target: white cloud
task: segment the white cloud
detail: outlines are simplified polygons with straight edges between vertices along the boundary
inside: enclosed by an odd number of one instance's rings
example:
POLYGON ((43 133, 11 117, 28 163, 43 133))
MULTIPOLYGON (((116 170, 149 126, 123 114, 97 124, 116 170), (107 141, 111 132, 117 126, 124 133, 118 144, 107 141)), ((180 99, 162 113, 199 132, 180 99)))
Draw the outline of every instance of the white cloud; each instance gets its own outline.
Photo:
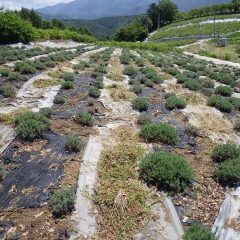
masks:
POLYGON ((12 9, 19 9, 22 7, 31 8, 29 9, 35 8, 33 9, 40 8, 41 8, 48 5, 54 5, 60 2, 69 2, 74 0, 0 0, 0 6, 4 6, 5 8, 12 9))

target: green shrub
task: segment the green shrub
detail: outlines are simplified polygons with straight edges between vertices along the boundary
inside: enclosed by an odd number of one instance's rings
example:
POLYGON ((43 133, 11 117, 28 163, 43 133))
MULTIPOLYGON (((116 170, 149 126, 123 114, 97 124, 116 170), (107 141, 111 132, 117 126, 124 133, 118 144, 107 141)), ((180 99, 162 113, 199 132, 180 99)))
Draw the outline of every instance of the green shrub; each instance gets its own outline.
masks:
POLYGON ((214 88, 215 84, 214 85, 214 81, 210 80, 203 80, 202 83, 202 87, 207 88, 214 88))
POLYGON ((0 68, 0 74, 4 77, 8 77, 10 73, 12 73, 10 69, 8 68, 2 67, 4 68, 0 68))
POLYGON ((194 80, 189 80, 184 83, 183 86, 193 91, 195 91, 200 90, 202 86, 199 80, 193 79, 194 80))
POLYGON ((148 79, 145 83, 145 86, 152 88, 154 86, 154 82, 152 80, 148 79))
POLYGON ((138 120, 138 122, 140 125, 144 125, 151 124, 152 123, 152 119, 151 116, 145 113, 143 114, 141 114, 138 120))
POLYGON ((143 76, 139 78, 139 82, 142 84, 146 84, 145 83, 148 79, 147 80, 146 76, 143 76))
POLYGON ((68 90, 75 88, 74 87, 73 83, 69 81, 64 81, 61 85, 61 89, 68 90))
POLYGON ((1 182, 4 178, 6 174, 5 168, 3 163, 0 159, 0 180, 1 182))
POLYGON ((14 12, 6 11, 1 11, 0 14, 1 23, 0 28, 1 37, 0 38, 0 42, 1 44, 23 42, 23 43, 27 43, 33 40, 33 29, 30 22, 26 21, 21 18, 16 14, 14 12))
POLYGON ((177 144, 177 143, 179 139, 178 132, 175 128, 168 124, 149 124, 142 126, 142 127, 140 131, 140 137, 141 137, 147 141, 150 142, 161 142, 165 144, 173 145, 177 144))
POLYGON ((71 153, 75 153, 79 152, 82 148, 83 143, 82 142, 81 138, 79 136, 75 135, 67 135, 65 141, 66 141, 65 146, 66 151, 70 152, 71 153))
POLYGON ((75 118, 77 122, 84 126, 93 126, 94 122, 94 119, 90 113, 86 112, 80 112, 76 114, 75 118))
POLYGON ((190 79, 188 77, 181 73, 180 73, 175 76, 177 80, 178 81, 176 82, 181 84, 186 82, 190 79))
POLYGON ((53 212, 54 216, 60 218, 65 216, 66 214, 71 213, 74 208, 74 204, 76 197, 76 195, 73 189, 59 189, 50 196, 49 201, 51 207, 53 212))
POLYGON ((181 73, 177 68, 167 68, 166 71, 168 73, 172 75, 172 76, 176 76, 181 73))
POLYGON ((151 79, 154 83, 159 84, 163 83, 164 80, 163 80, 160 76, 156 75, 151 78, 151 79))
POLYGON ((89 96, 93 97, 94 98, 99 98, 101 94, 101 93, 99 89, 95 87, 91 87, 89 91, 89 96))
POLYGON ((8 84, 3 84, 5 85, 0 86, 0 93, 6 98, 13 97, 15 94, 15 90, 12 86, 8 84))
POLYGON ((23 74, 35 74, 36 72, 36 68, 33 66, 29 64, 25 63, 24 64, 23 63, 19 69, 20 73, 23 74))
POLYGON ((26 112, 26 113, 21 114, 15 118, 15 120, 16 132, 21 139, 31 141, 37 138, 42 137, 44 133, 48 130, 50 123, 48 119, 46 117, 39 113, 30 112, 26 112))
POLYGON ((63 79, 67 82, 73 82, 74 80, 75 75, 73 73, 67 72, 63 74, 63 79))
POLYGON ((141 161, 140 164, 140 177, 149 183, 155 185, 163 187, 167 190, 174 191, 183 191, 187 187, 191 180, 193 176, 192 170, 190 166, 185 159, 180 156, 166 152, 157 152, 146 155, 141 161))
POLYGON ((136 110, 140 112, 145 111, 147 111, 149 106, 149 103, 147 99, 143 97, 136 97, 132 102, 132 106, 134 110, 136 110))
POLYGON ((136 74, 137 73, 137 69, 133 66, 128 66, 126 67, 125 68, 123 74, 125 75, 132 76, 136 74))
POLYGON ((44 116, 48 118, 51 118, 51 116, 53 112, 51 108, 41 108, 39 112, 44 116))
POLYGON ((228 99, 228 100, 233 106, 235 110, 239 111, 240 109, 240 99, 236 97, 231 97, 229 98, 228 99))
POLYGON ((33 63, 33 66, 38 70, 44 70, 48 67, 45 65, 45 63, 38 61, 37 61, 33 63))
POLYGON ((64 104, 65 103, 65 99, 61 96, 55 96, 54 101, 53 100, 54 104, 64 104))
POLYGON ((135 64, 136 63, 138 67, 140 67, 144 66, 144 62, 143 58, 139 57, 138 56, 135 60, 135 64))
POLYGON ((98 80, 98 81, 95 82, 94 86, 99 89, 103 89, 104 88, 104 84, 103 81, 98 80))
POLYGON ((225 144, 220 144, 215 146, 212 152, 212 157, 214 161, 219 162, 223 162, 227 160, 238 158, 240 155, 240 151, 239 147, 235 144, 231 143, 227 143, 225 144))
POLYGON ((234 107, 234 105, 228 100, 220 96, 212 95, 214 96, 210 96, 207 101, 208 106, 215 107, 221 111, 224 112, 228 112, 228 113, 232 111, 234 107))
POLYGON ((237 120, 234 125, 234 130, 239 131, 240 131, 240 121, 238 120, 237 120))
POLYGON ((142 93, 143 89, 141 85, 139 84, 134 84, 131 89, 131 91, 135 93, 135 94, 139 94, 142 93))
POLYGON ((240 179, 240 159, 239 157, 236 159, 231 159, 222 163, 218 166, 218 168, 216 172, 216 176, 218 177, 221 182, 232 184, 238 182, 240 179))
POLYGON ((218 86, 215 90, 215 94, 227 97, 229 96, 229 97, 231 96, 233 92, 232 88, 225 86, 218 86))
POLYGON ((185 100, 181 98, 179 98, 175 96, 171 96, 169 97, 168 97, 165 104, 166 108, 170 110, 177 109, 181 109, 185 108, 187 104, 185 100))
POLYGON ((213 233, 209 229, 204 226, 200 224, 195 223, 189 227, 185 234, 183 239, 186 240, 217 240, 217 239, 213 233))

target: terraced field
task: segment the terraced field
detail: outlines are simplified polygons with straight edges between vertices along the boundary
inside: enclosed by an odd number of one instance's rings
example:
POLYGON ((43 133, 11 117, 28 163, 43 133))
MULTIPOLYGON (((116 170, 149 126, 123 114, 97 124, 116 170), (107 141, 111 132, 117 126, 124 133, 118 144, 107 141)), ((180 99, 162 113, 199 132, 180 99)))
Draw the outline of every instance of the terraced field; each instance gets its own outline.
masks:
MULTIPOLYGON (((203 230, 212 229, 220 240, 227 234, 234 239, 240 238, 239 220, 240 182, 240 151, 239 118, 240 102, 239 87, 240 69, 236 66, 217 64, 211 61, 200 60, 182 53, 164 53, 92 46, 88 45, 72 46, 67 49, 46 49, 43 45, 37 50, 33 48, 22 52, 27 53, 17 63, 15 58, 5 57, 0 68, 1 79, 0 94, 0 151, 1 155, 0 170, 0 238, 7 239, 115 239, 181 239, 194 222, 204 225, 203 230), (44 56, 33 59, 26 58, 43 54, 44 56)), ((3 48, 6 56, 16 55, 17 49, 3 48)), ((213 234, 208 232, 209 239, 213 239, 213 234)))

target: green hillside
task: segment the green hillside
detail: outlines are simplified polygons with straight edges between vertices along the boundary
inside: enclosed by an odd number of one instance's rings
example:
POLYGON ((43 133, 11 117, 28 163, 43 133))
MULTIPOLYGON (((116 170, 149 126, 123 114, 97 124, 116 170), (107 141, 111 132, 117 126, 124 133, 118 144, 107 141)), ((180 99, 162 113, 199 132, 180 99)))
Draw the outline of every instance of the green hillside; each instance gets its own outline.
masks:
POLYGON ((111 38, 114 32, 120 28, 128 24, 134 20, 136 16, 118 16, 114 17, 111 17, 103 18, 92 20, 76 19, 66 20, 61 20, 67 25, 72 26, 77 28, 82 27, 86 27, 99 39, 107 38, 111 38))
MULTIPOLYGON (((161 28, 155 33, 151 35, 150 40, 156 40, 164 38, 179 37, 191 36, 200 35, 211 35, 214 33, 214 29, 213 22, 214 16, 210 16, 208 17, 204 17, 195 19, 176 22, 161 28), (211 22, 209 23, 199 24, 207 21, 210 20, 211 22)), ((216 33, 222 35, 226 35, 240 30, 240 22, 234 21, 230 21, 230 19, 236 18, 236 19, 240 19, 240 15, 238 14, 231 15, 233 14, 229 15, 222 15, 216 16, 216 33), (229 22, 218 22, 218 20, 224 20, 229 22)))

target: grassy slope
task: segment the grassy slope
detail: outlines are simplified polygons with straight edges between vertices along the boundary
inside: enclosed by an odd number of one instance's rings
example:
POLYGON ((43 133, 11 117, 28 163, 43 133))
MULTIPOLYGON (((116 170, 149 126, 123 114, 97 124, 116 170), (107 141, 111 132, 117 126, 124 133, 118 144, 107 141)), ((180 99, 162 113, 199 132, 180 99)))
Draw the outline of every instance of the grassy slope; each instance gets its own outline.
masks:
POLYGON ((76 27, 85 27, 89 28, 92 33, 98 38, 105 36, 111 37, 116 30, 121 27, 130 23, 136 16, 118 16, 116 17, 103 18, 92 20, 75 19, 69 20, 62 20, 68 25, 70 25, 76 27))
MULTIPOLYGON (((213 16, 209 16, 211 17, 206 17, 178 22, 169 25, 162 28, 156 33, 151 36, 150 39, 153 40, 170 37, 178 37, 194 35, 209 35, 213 34, 213 24, 205 24, 199 25, 198 23, 209 19, 213 19, 213 16), (190 23, 194 25, 192 25, 184 26, 183 25, 189 24, 190 23), (176 26, 183 26, 179 28, 176 28, 176 26)), ((240 29, 240 22, 229 22, 225 23, 216 23, 216 29, 217 33, 224 34, 228 34, 232 32, 239 31, 240 29)), ((221 16, 221 15, 216 17, 216 19, 233 18, 240 18, 240 15, 227 15, 221 16)))

